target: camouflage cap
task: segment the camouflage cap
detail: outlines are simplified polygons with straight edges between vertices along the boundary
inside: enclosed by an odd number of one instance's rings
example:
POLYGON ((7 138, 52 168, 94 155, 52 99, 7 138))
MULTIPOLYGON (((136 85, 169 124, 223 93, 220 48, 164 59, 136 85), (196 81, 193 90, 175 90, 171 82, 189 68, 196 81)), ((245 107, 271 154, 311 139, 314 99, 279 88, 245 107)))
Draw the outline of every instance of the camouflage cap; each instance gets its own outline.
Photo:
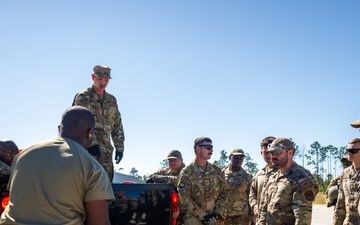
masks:
POLYGON ((273 141, 268 149, 268 152, 275 153, 273 154, 278 154, 282 152, 284 150, 288 150, 293 149, 295 152, 295 148, 294 145, 292 141, 286 138, 282 137, 278 138, 277 138, 273 141))
POLYGON ((245 156, 244 151, 242 149, 238 148, 235 148, 230 151, 230 156, 233 155, 241 155, 245 156))
POLYGON ((352 127, 356 128, 360 128, 360 119, 357 120, 350 124, 352 127))
POLYGON ((195 139, 194 142, 194 148, 197 146, 204 144, 205 142, 209 142, 212 143, 212 140, 210 138, 206 137, 199 137, 195 139))
POLYGON ((98 76, 102 76, 107 77, 111 79, 110 72, 111 74, 111 69, 108 67, 104 65, 95 65, 93 69, 94 73, 94 75, 98 76))
POLYGON ((168 153, 167 158, 168 159, 182 159, 182 155, 180 151, 176 150, 172 150, 168 153))

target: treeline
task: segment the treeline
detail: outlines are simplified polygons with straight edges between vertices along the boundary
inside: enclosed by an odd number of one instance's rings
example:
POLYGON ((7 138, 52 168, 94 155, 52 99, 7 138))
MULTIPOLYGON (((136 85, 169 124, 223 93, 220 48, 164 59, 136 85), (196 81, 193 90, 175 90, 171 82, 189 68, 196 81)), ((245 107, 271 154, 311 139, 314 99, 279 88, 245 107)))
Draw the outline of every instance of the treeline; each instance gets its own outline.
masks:
MULTIPOLYGON (((332 145, 322 146, 317 140, 314 143, 310 145, 310 149, 306 149, 306 146, 299 147, 295 142, 294 145, 296 149, 294 158, 297 163, 310 170, 317 179, 321 186, 321 191, 325 190, 330 180, 335 177, 339 175, 342 171, 340 159, 346 156, 346 147, 335 147, 332 145)), ((249 154, 245 152, 246 156, 244 160, 243 168, 249 172, 254 175, 259 169, 257 163, 255 163, 249 154)), ((229 162, 229 157, 225 150, 221 150, 219 159, 214 161, 214 164, 220 167, 226 166, 229 162)), ((139 175, 137 170, 134 166, 130 171, 129 175, 131 175, 139 178, 139 182, 143 182, 147 179, 149 174, 145 175, 139 175)), ((168 168, 168 162, 165 158, 164 160, 160 162, 161 167, 168 168)), ((261 168, 266 165, 265 163, 259 167, 261 168)), ((121 172, 122 168, 116 171, 121 172)))

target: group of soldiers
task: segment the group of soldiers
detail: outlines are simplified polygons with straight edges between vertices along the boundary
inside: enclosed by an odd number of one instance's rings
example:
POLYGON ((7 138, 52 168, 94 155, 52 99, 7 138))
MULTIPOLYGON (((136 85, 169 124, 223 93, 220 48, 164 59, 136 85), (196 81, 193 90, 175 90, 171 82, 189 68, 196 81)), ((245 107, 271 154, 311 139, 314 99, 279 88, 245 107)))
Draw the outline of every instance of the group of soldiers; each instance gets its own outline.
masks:
POLYGON ((294 162, 292 158, 295 152, 294 142, 286 138, 277 138, 270 136, 265 138, 260 142, 261 154, 266 164, 254 177, 241 167, 246 153, 240 148, 233 148, 229 153, 230 163, 222 168, 208 162, 213 152, 212 140, 207 137, 200 137, 195 139, 194 144, 195 158, 188 166, 184 165, 181 153, 177 150, 173 150, 168 153, 169 167, 161 169, 150 176, 147 182, 172 183, 179 194, 180 202, 180 213, 178 224, 191 225, 254 225, 277 224, 281 225, 300 224, 311 224, 312 204, 319 189, 318 183, 309 171, 294 162))
MULTIPOLYGON (((208 162, 213 152, 212 140, 207 137, 198 137, 194 142, 195 159, 187 166, 184 165, 181 152, 177 150, 173 150, 168 153, 169 167, 161 169, 150 176, 147 182, 164 183, 172 183, 179 194, 180 200, 180 213, 178 225, 255 225, 310 225, 312 217, 312 205, 319 190, 319 184, 313 175, 306 169, 296 163, 293 159, 295 152, 295 146, 289 138, 267 136, 260 143, 261 153, 266 165, 253 176, 241 167, 246 153, 241 148, 235 148, 229 152, 230 163, 222 168, 208 162)), ((360 138, 352 138, 346 147, 347 157, 341 160, 344 169, 343 173, 332 181, 326 193, 327 197, 327 206, 334 206, 333 225, 360 225, 360 138), (329 189, 336 185, 336 194, 330 199, 329 189)), ((360 119, 351 124, 354 128, 360 128, 360 119)))

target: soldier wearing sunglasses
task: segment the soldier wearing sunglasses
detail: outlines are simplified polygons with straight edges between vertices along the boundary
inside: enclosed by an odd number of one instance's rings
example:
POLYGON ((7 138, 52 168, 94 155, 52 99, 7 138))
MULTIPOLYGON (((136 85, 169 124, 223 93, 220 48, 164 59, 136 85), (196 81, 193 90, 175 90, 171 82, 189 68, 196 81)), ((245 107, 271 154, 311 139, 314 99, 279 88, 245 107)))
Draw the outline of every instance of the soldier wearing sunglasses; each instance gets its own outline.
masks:
POLYGON ((208 162, 213 152, 212 139, 205 137, 198 137, 194 142, 195 160, 183 169, 180 174, 180 181, 178 185, 178 190, 181 204, 186 208, 186 213, 183 219, 184 225, 218 225, 223 224, 224 219, 226 218, 228 197, 228 185, 227 185, 223 174, 220 168, 215 165, 208 162))
POLYGON ((355 138, 350 140, 347 146, 348 160, 352 161, 352 165, 344 170, 340 177, 340 181, 338 197, 337 203, 335 207, 335 212, 333 218, 333 224, 335 225, 352 224, 350 225, 360 224, 360 203, 359 205, 360 197, 360 152, 360 138, 355 138))
POLYGON ((259 219, 257 223, 259 225, 274 225, 287 224, 310 225, 312 216, 312 204, 319 189, 318 183, 308 170, 297 164, 293 159, 295 148, 293 142, 286 138, 276 138, 271 144, 268 150, 272 155, 272 163, 280 169, 271 176, 264 190, 264 202, 261 206, 259 219))
MULTIPOLYGON (((340 175, 337 177, 330 180, 332 181, 330 181, 326 191, 325 194, 325 201, 327 205, 327 207, 335 206, 337 201, 338 189, 340 182, 341 175, 340 175)), ((346 158, 342 158, 340 161, 342 165, 343 169, 345 169, 350 166, 353 163, 346 158)))

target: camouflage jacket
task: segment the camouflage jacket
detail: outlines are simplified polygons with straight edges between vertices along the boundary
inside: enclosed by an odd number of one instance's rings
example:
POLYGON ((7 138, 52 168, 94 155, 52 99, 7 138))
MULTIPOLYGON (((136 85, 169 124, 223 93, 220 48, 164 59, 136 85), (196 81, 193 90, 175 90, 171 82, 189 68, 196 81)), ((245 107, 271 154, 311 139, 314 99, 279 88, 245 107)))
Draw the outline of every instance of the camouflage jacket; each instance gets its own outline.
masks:
POLYGON ((92 86, 89 88, 76 94, 72 105, 83 106, 87 108, 91 111, 95 118, 95 124, 94 137, 92 142, 90 146, 99 145, 101 150, 102 154, 108 155, 112 155, 113 148, 110 137, 111 137, 115 147, 116 151, 120 152, 124 152, 124 140, 125 140, 122 122, 116 99, 114 96, 106 92, 103 93, 103 98, 99 98, 92 86))
POLYGON ((356 171, 356 170, 353 164, 352 166, 345 169, 341 175, 340 182, 338 198, 333 218, 333 225, 342 225, 344 224, 349 225, 360 225, 360 206, 359 202, 360 196, 360 171, 356 171))
POLYGON ((312 204, 319 189, 319 185, 313 176, 305 168, 295 163, 283 174, 281 174, 280 170, 273 174, 264 188, 264 205, 261 206, 259 218, 257 225, 310 225, 312 216, 312 204))
POLYGON ((184 205, 187 211, 184 219, 184 223, 193 225, 202 224, 203 217, 211 213, 218 213, 224 220, 227 213, 228 191, 228 186, 224 178, 224 174, 222 173, 220 168, 213 164, 207 162, 206 171, 204 171, 194 160, 180 172, 180 180, 178 186, 179 195, 181 204, 184 205))
POLYGON ((0 160, 0 178, 6 175, 10 175, 10 169, 11 167, 7 164, 4 162, 0 160))
POLYGON ((265 167, 258 171, 255 175, 252 180, 252 183, 250 188, 249 201, 251 209, 256 205, 258 206, 258 209, 260 209, 261 199, 263 187, 267 184, 269 177, 275 173, 279 169, 276 167, 270 167, 266 165, 265 167))
POLYGON ((331 187, 335 186, 339 186, 340 182, 341 175, 338 176, 338 177, 331 179, 324 194, 325 194, 325 202, 327 206, 328 207, 335 206, 331 204, 334 204, 332 203, 329 195, 329 191, 331 187))
POLYGON ((162 168, 158 171, 157 172, 152 174, 149 176, 152 180, 153 182, 158 183, 169 183, 173 184, 174 188, 177 189, 178 181, 179 183, 180 174, 181 170, 185 167, 185 164, 183 163, 180 169, 175 174, 173 171, 172 173, 170 168, 162 168))
POLYGON ((231 169, 231 165, 226 165, 222 170, 225 176, 225 178, 229 187, 228 209, 227 216, 239 216, 246 217, 250 218, 250 206, 248 201, 249 197, 250 187, 252 179, 252 175, 246 171, 242 167, 239 171, 233 172, 231 169))

